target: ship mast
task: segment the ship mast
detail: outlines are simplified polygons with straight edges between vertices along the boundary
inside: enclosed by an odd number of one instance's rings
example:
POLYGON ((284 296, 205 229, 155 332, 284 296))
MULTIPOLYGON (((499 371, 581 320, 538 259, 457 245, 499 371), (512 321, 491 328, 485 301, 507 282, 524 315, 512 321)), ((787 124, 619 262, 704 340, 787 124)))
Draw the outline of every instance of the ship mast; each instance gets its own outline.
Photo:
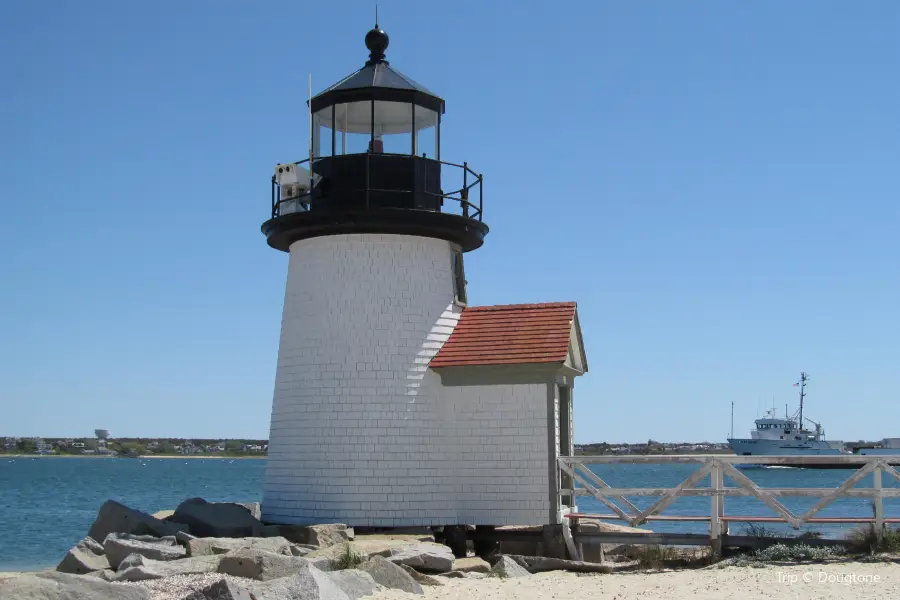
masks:
POLYGON ((808 378, 807 374, 804 372, 802 372, 800 382, 800 397, 799 420, 799 429, 803 429, 803 409, 805 394, 805 389, 808 378))

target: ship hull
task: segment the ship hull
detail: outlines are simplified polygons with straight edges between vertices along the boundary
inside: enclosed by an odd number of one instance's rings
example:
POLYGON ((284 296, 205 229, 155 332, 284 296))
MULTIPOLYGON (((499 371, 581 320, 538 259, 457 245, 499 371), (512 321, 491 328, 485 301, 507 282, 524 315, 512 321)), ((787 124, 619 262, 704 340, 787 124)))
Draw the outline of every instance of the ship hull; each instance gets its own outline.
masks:
POLYGON ((741 456, 787 456, 800 455, 807 456, 830 455, 838 455, 842 454, 840 447, 835 447, 840 442, 816 441, 771 440, 759 439, 728 439, 729 445, 736 455, 741 456))
MULTIPOLYGON (((838 456, 846 454, 840 449, 842 442, 816 441, 770 440, 760 439, 728 439, 729 445, 737 456, 838 456)), ((839 464, 819 464, 815 465, 797 465, 798 468, 815 468, 819 469, 852 468, 857 467, 839 464)), ((741 468, 759 468, 767 465, 744 464, 741 468)))

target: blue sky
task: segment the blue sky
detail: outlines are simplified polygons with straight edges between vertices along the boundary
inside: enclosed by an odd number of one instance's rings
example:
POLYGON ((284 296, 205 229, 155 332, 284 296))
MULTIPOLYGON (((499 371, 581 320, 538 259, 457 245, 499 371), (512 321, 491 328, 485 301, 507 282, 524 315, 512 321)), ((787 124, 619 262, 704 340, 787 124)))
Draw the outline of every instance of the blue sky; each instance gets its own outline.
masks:
MULTIPOLYGON (((900 207, 900 40, 900 4, 892 1, 624 2, 461 1, 452 3, 381 0, 380 23, 391 35, 390 63, 446 99, 441 158, 468 163, 485 174, 485 219, 492 228, 484 247, 466 256, 470 301, 475 304, 577 300, 591 370, 575 387, 576 441, 725 440, 734 399, 736 434, 747 430, 766 405, 797 407, 794 383, 802 369, 810 373, 808 414, 824 424, 831 439, 900 436, 900 405, 893 376, 900 361, 900 207)), ((307 73, 317 92, 361 66, 367 56, 362 40, 373 21, 372 2, 325 3, 208 1, 139 3, 89 0, 82 2, 7 2, 0 4, 0 276, 0 435, 87 435, 100 426, 118 435, 267 437, 287 256, 268 248, 258 228, 267 216, 272 165, 305 156, 307 73)))

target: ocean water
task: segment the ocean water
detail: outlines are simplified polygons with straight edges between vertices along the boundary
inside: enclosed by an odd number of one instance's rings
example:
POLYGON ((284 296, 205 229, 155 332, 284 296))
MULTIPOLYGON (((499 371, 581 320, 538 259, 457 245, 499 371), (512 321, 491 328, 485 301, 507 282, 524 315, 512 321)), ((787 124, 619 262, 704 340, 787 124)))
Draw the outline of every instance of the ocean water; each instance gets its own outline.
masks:
MULTIPOLYGON (((148 513, 175 508, 179 502, 191 497, 202 497, 211 501, 260 502, 265 459, 115 459, 75 458, 20 458, 0 457, 0 571, 35 570, 56 566, 70 548, 86 535, 102 503, 111 498, 148 513)), ((595 465, 593 470, 613 487, 674 487, 691 474, 697 465, 595 465)), ((746 469, 745 474, 762 487, 813 487, 834 488, 851 475, 852 470, 746 469)), ((726 498, 726 515, 774 516, 772 510, 752 497, 726 498)), ((871 516, 871 506, 866 499, 840 499, 819 514, 823 516, 871 516)), ((676 501, 663 513, 678 515, 709 515, 709 498, 685 497, 676 501)), ((680 531, 702 533, 707 530, 707 523, 676 523, 654 521, 645 526, 655 531, 680 531)), ((607 507, 589 496, 578 500, 581 512, 610 514, 607 507)), ((782 498, 782 503, 797 513, 816 503, 816 498, 782 498)), ((886 516, 900 517, 900 499, 885 499, 886 516)), ((803 530, 813 529, 840 536, 847 526, 812 526, 803 530)), ((657 501, 652 496, 631 499, 641 509, 657 501)), ((899 487, 900 483, 885 475, 884 487, 899 487)), ((790 532, 790 526, 766 524, 767 528, 790 532)), ((871 487, 872 479, 868 476, 857 487, 871 487)), ((732 533, 740 533, 744 525, 733 522, 732 533)), ((698 487, 709 486, 709 479, 699 482, 698 487)), ((735 484, 726 478, 727 487, 735 484)))
POLYGON ((56 566, 68 550, 86 535, 104 501, 112 499, 148 513, 174 508, 182 501, 191 497, 202 497, 211 501, 257 502, 261 500, 262 481, 265 459, 129 459, 107 458, 13 458, 0 456, 0 571, 27 571, 56 566))

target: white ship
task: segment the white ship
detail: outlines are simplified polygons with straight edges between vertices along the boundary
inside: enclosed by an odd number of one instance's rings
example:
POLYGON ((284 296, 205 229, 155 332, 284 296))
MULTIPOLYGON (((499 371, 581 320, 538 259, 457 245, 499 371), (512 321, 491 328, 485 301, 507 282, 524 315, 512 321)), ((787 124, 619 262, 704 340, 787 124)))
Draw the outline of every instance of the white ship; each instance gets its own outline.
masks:
POLYGON ((750 438, 729 438, 728 443, 736 455, 741 456, 827 455, 835 455, 846 454, 843 441, 826 441, 824 430, 821 425, 803 416, 806 383, 808 378, 806 373, 802 373, 800 383, 800 405, 798 413, 790 417, 780 418, 776 417, 774 408, 768 411, 765 417, 755 420, 755 429, 751 431, 750 438), (804 419, 815 426, 813 430, 804 427, 804 419))

